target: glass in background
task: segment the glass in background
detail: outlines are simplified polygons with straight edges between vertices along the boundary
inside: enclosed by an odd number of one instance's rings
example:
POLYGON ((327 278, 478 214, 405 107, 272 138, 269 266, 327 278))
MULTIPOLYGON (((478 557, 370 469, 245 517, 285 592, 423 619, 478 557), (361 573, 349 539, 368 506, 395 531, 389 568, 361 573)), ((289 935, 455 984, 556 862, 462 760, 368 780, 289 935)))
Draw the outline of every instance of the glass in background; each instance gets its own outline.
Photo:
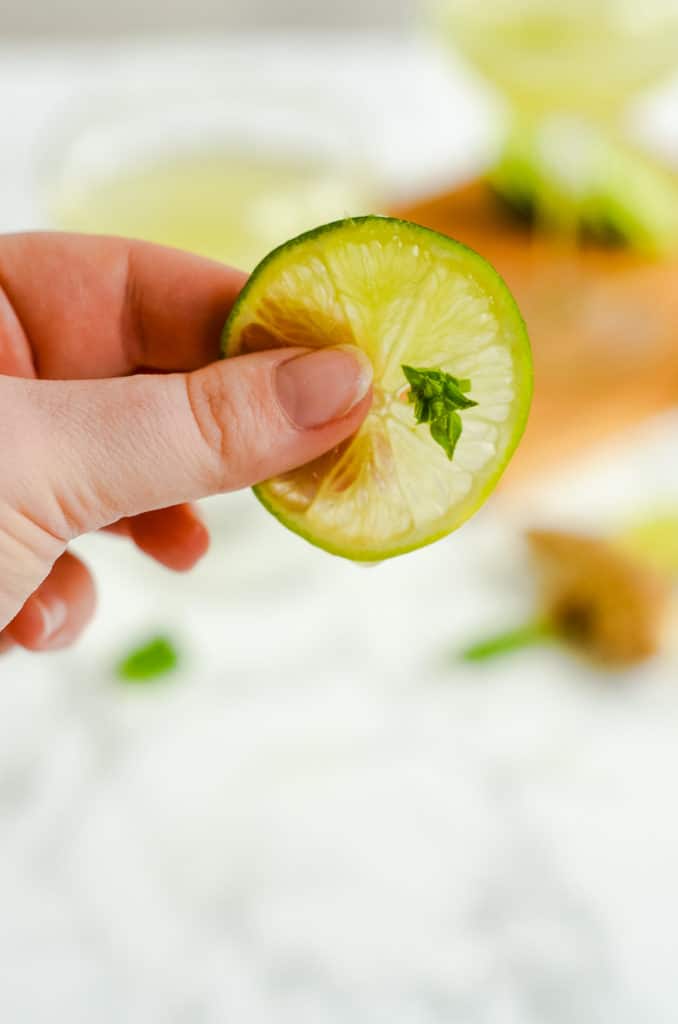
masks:
POLYGON ((570 0, 566 5, 548 0, 485 0, 481 5, 473 0, 441 0, 439 13, 441 28, 483 74, 507 98, 516 110, 542 115, 558 110, 598 117, 614 116, 641 90, 653 86, 677 65, 678 7, 675 0, 570 0))
POLYGON ((624 118, 633 100, 664 80, 678 65, 678 0, 571 0, 566 4, 543 0, 437 0, 435 21, 444 40, 458 49, 507 102, 507 126, 503 155, 493 175, 501 192, 530 210, 540 228, 555 227, 559 235, 574 234, 582 221, 604 233, 629 228, 638 247, 666 249, 675 239, 661 227, 661 208, 670 206, 673 199, 659 171, 627 144, 624 118), (629 199, 619 198, 624 178, 628 181, 629 199))
POLYGON ((125 235, 185 249, 249 270, 278 244, 323 222, 375 211, 375 187, 357 112, 346 108, 334 95, 290 89, 284 82, 260 87, 253 72, 251 77, 239 74, 192 84, 191 91, 157 90, 146 96, 126 92, 89 99, 86 113, 71 112, 66 127, 51 143, 44 166, 43 187, 48 220, 54 226, 68 230, 125 235))
POLYGON ((678 402, 675 373, 678 306, 678 169, 660 161, 641 142, 640 116, 649 89, 661 86, 678 64, 678 0, 574 0, 566 5, 547 0, 430 0, 435 6, 435 28, 444 46, 461 54, 493 87, 503 112, 497 156, 476 179, 421 204, 410 213, 466 242, 489 259, 506 279, 524 315, 532 341, 537 387, 527 432, 508 473, 508 484, 553 473, 565 462, 678 402))

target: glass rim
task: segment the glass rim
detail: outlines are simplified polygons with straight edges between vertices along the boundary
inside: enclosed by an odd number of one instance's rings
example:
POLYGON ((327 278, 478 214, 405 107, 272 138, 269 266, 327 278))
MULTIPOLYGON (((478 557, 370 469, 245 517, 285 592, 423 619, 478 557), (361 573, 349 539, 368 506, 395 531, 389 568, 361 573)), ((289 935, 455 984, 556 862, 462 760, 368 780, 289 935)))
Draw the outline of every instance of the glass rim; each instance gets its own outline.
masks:
POLYGON ((51 128, 38 152, 34 170, 41 206, 49 206, 62 189, 84 175, 88 181, 106 179, 129 167, 152 164, 165 153, 176 159, 200 153, 255 152, 263 159, 315 157, 319 164, 350 168, 368 179, 377 179, 376 160, 370 153, 370 134, 356 100, 339 95, 332 83, 312 89, 283 75, 258 76, 254 68, 203 69, 187 80, 165 73, 146 80, 126 77, 91 90, 85 98, 72 98, 51 117, 51 128))

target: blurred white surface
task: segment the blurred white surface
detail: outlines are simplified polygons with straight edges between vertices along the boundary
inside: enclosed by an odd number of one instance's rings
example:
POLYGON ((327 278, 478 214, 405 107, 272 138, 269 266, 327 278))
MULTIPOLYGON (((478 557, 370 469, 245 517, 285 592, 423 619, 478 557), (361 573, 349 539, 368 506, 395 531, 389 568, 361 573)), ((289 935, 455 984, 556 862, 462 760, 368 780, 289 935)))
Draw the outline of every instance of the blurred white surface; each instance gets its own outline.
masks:
POLYGON ((114 4, 104 3, 99 0, 48 0, 4 0, 1 28, 3 32, 32 36, 36 35, 70 37, 74 35, 104 37, 111 32, 206 30, 269 29, 279 27, 310 26, 320 28, 382 27, 389 30, 407 24, 415 15, 420 5, 418 0, 343 0, 340 5, 331 0, 189 0, 145 0, 141 4, 136 0, 119 0, 114 4))
MULTIPOLYGON (((429 549, 366 572, 316 551, 283 530, 246 494, 207 503, 215 534, 211 555, 191 577, 172 577, 113 539, 89 538, 78 545, 101 580, 101 614, 78 649, 45 660, 15 655, 0 665, 0 1009, 10 1024, 166 1024, 270 1024, 669 1024, 678 1016, 675 976, 678 828, 673 811, 674 778, 678 775, 678 682, 671 658, 610 678, 556 650, 533 651, 484 667, 460 666, 453 653, 471 637, 522 620, 532 606, 518 530, 535 521, 606 528, 639 504, 678 499, 678 418, 667 417, 529 495, 496 501, 461 533, 429 549), (110 669, 121 649, 159 627, 176 635, 186 651, 186 669, 174 679, 135 689, 116 682, 110 669)), ((334 41, 327 50, 240 41, 239 58, 290 62, 291 74, 331 74, 372 113, 384 175, 395 187, 470 168, 487 139, 473 96, 405 43, 334 41)), ((40 224, 33 169, 60 107, 114 74, 190 72, 191 51, 169 45, 125 51, 43 50, 0 54, 0 86, 7 111, 0 157, 2 225, 7 228, 40 224)))
POLYGON ((165 40, 62 47, 41 45, 0 45, 0 88, 7 104, 0 155, 0 170, 3 192, 0 214, 1 231, 43 225, 46 213, 41 206, 42 189, 54 171, 53 162, 63 136, 72 133, 74 121, 85 111, 89 121, 98 105, 121 93, 186 89, 193 96, 198 82, 212 93, 205 99, 214 104, 220 90, 228 89, 230 72, 234 91, 242 89, 247 74, 251 74, 258 94, 283 82, 290 89, 300 88, 331 95, 358 119, 357 135, 365 138, 366 154, 382 174, 386 193, 400 195, 449 182, 450 176, 466 176, 481 166, 492 143, 492 104, 479 89, 470 88, 462 69, 432 46, 375 33, 324 36, 312 34, 246 35, 223 39, 165 40))

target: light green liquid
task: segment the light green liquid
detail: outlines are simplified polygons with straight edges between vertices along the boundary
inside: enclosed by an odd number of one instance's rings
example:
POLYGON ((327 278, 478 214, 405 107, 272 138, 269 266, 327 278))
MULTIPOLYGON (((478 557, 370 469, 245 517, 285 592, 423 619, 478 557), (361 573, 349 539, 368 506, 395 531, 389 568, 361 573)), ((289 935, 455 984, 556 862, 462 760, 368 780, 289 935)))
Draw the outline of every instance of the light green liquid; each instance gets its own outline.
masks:
POLYGON ((123 235, 179 247, 250 271, 272 248, 294 236, 329 220, 371 212, 367 185, 327 166, 270 160, 218 152, 192 154, 124 169, 107 177, 87 178, 83 173, 66 181, 52 200, 52 220, 61 228, 77 231, 123 235))
POLYGON ((503 154, 489 176, 499 192, 528 213, 541 229, 552 231, 575 252, 581 226, 600 238, 615 239, 654 256, 674 251, 678 242, 678 186, 672 175, 626 143, 623 115, 632 98, 659 82, 678 65, 678 0, 506 0, 440 0, 441 28, 444 34, 499 91, 510 106, 503 154))
POLYGON ((568 109, 600 117, 617 110, 633 96, 660 80, 678 64, 678 5, 668 0, 639 0, 635 8, 621 0, 559 3, 555 0, 474 0, 444 0, 441 6, 443 32, 503 94, 516 109, 537 113, 568 109))

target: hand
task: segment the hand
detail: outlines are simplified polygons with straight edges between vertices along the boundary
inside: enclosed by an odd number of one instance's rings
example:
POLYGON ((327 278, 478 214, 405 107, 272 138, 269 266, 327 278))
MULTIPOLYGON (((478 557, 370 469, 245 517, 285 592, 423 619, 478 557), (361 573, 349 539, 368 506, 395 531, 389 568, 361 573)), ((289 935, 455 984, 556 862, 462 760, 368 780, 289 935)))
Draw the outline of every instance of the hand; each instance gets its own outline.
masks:
POLYGON ((92 615, 95 603, 94 583, 85 565, 66 549, 69 541, 85 532, 107 528, 128 536, 139 548, 173 570, 188 570, 208 549, 207 531, 189 502, 207 495, 242 488, 312 460, 350 436, 359 426, 371 403, 369 366, 349 349, 280 349, 217 362, 222 324, 246 278, 241 272, 177 251, 122 239, 54 234, 0 236, 0 650, 19 644, 31 650, 52 650, 72 643, 92 615))

